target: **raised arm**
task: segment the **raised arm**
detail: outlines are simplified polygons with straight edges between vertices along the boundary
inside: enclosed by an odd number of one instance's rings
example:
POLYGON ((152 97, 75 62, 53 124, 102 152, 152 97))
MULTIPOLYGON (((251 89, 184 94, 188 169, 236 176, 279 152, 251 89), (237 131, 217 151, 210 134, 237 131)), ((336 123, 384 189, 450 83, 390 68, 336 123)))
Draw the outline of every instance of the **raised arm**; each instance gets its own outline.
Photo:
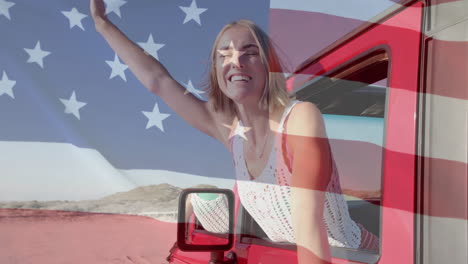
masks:
POLYGON ((287 143, 293 155, 292 174, 292 184, 291 199, 292 219, 298 252, 298 259, 300 264, 305 263, 319 263, 321 264, 330 263, 330 250, 323 216, 326 188, 330 179, 330 175, 332 166, 331 156, 322 117, 320 112, 312 103, 304 102, 294 107, 290 115, 287 125, 287 143))
POLYGON ((100 33, 110 46, 124 62, 141 83, 149 90, 162 98, 164 102, 180 116, 192 126, 224 143, 225 136, 221 134, 219 115, 216 115, 208 103, 198 99, 190 93, 185 94, 185 89, 176 81, 171 76, 165 67, 158 61, 133 42, 110 21, 105 14, 105 6, 103 0, 90 0, 90 11, 95 24, 96 30, 100 33))

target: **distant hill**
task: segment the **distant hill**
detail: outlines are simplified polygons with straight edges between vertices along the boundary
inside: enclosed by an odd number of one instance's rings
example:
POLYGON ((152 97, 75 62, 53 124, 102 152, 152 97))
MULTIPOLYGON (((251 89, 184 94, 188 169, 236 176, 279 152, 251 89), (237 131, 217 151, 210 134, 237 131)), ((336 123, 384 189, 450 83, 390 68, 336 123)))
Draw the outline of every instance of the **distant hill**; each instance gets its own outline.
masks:
MULTIPOLYGON (((125 214, 149 216, 163 221, 172 222, 176 221, 178 206, 178 197, 183 189, 169 184, 152 185, 139 187, 125 192, 120 192, 95 200, 73 201, 24 201, 0 202, 0 208, 31 209, 84 212, 125 214)), ((343 189, 343 193, 350 199, 377 199, 381 197, 380 191, 356 191, 347 189, 343 189)), ((197 184, 191 188, 217 188, 216 186, 207 184, 197 184)))
MULTIPOLYGON (((173 212, 177 211, 179 193, 183 190, 181 188, 168 184, 159 184, 157 185, 152 185, 139 187, 126 192, 121 192, 110 195, 97 200, 71 201, 26 201, 0 202, 0 208, 36 209, 47 210, 76 211, 85 212, 108 213, 129 214, 150 215, 154 215, 154 212, 173 212)), ((198 184, 192 188, 216 188, 216 186, 204 184, 198 184)))
POLYGON ((182 190, 181 188, 173 186, 169 184, 161 184, 157 185, 152 185, 139 187, 129 191, 125 192, 120 192, 100 199, 109 201, 116 200, 141 201, 167 202, 178 198, 179 195, 182 190))

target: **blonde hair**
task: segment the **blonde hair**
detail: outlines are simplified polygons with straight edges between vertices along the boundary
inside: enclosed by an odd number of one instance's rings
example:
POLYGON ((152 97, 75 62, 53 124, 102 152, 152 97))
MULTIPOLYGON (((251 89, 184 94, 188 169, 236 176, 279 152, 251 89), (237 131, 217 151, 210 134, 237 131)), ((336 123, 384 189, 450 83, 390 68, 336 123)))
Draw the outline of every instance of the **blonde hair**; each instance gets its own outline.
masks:
POLYGON ((215 111, 229 111, 232 113, 236 113, 234 102, 223 93, 219 87, 216 69, 216 64, 217 46, 223 33, 234 26, 242 26, 248 29, 257 43, 261 59, 267 73, 265 85, 260 101, 258 102, 260 109, 268 109, 271 113, 277 106, 284 106, 289 103, 290 98, 286 90, 285 84, 286 80, 283 74, 283 68, 276 52, 269 37, 264 31, 251 21, 243 19, 229 23, 222 28, 215 39, 211 53, 211 63, 209 73, 209 78, 207 88, 209 91, 209 96, 213 101, 213 106, 215 111))

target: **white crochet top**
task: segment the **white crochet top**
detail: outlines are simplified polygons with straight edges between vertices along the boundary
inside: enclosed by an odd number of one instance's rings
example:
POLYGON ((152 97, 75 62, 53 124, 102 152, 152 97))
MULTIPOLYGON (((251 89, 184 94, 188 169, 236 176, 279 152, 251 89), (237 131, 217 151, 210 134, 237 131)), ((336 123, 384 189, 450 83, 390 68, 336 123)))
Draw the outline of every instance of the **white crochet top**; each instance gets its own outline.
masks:
POLYGON ((229 216, 228 203, 226 199, 225 195, 218 195, 218 197, 212 200, 207 200, 202 198, 196 194, 192 194, 190 200, 193 207, 194 213, 197 218, 205 230, 216 233, 229 233, 229 216))
MULTIPOLYGON (((292 174, 286 165, 282 151, 282 136, 285 120, 292 108, 298 101, 293 101, 285 110, 281 119, 273 147, 265 168, 257 178, 251 180, 245 161, 243 145, 245 139, 236 135, 232 139, 232 151, 237 180, 238 192, 241 203, 270 239, 275 242, 285 242, 296 243, 292 225, 291 206, 291 192, 290 181, 292 174)), ((327 189, 324 208, 324 220, 327 230, 329 245, 338 247, 359 248, 361 241, 361 229, 350 217, 346 202, 343 197, 336 168, 333 161, 333 170, 327 189)))

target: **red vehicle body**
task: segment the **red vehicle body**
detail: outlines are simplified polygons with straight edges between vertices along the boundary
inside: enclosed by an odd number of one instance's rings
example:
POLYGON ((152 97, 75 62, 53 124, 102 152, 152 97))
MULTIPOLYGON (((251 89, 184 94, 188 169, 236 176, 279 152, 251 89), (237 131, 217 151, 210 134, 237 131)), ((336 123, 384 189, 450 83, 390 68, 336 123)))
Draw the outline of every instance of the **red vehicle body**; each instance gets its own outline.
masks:
MULTIPOLYGON (((380 187, 379 194, 349 201, 350 214, 364 222, 369 221, 366 227, 373 230, 380 237, 380 250, 375 253, 343 248, 332 248, 333 263, 378 263, 385 264, 408 263, 467 263, 467 117, 466 108, 468 76, 468 40, 468 9, 467 1, 444 3, 440 1, 409 1, 385 11, 372 22, 362 26, 318 54, 312 54, 288 79, 288 90, 302 100, 309 100, 317 104, 324 114, 326 122, 340 122, 348 120, 362 130, 361 122, 377 122, 382 132, 380 145, 358 140, 330 138, 345 190, 347 182, 360 182, 365 185, 367 180, 363 175, 376 174, 376 180, 380 187), (338 108, 334 103, 366 93, 362 100, 367 117, 363 119, 362 114, 352 114, 353 106, 347 108, 344 102, 338 108), (375 101, 370 99, 375 87, 387 87, 377 91, 383 95, 375 101), (342 92, 338 87, 352 87, 356 83, 361 84, 342 92), (352 164, 364 164, 364 168, 355 168, 352 164), (455 36, 456 41, 445 36, 455 36), (359 154, 353 155, 357 148, 359 154)), ((239 203, 237 198, 235 213, 236 224, 234 245, 231 250, 237 257, 237 263, 297 263, 297 257, 294 245, 270 242, 262 235, 252 231, 258 228, 239 203)), ((208 263, 210 252, 183 252, 176 249, 171 256, 171 263, 208 263)), ((194 239, 210 241, 210 236, 199 232, 194 239)), ((334 126, 354 129, 353 124, 343 123, 334 126)))

